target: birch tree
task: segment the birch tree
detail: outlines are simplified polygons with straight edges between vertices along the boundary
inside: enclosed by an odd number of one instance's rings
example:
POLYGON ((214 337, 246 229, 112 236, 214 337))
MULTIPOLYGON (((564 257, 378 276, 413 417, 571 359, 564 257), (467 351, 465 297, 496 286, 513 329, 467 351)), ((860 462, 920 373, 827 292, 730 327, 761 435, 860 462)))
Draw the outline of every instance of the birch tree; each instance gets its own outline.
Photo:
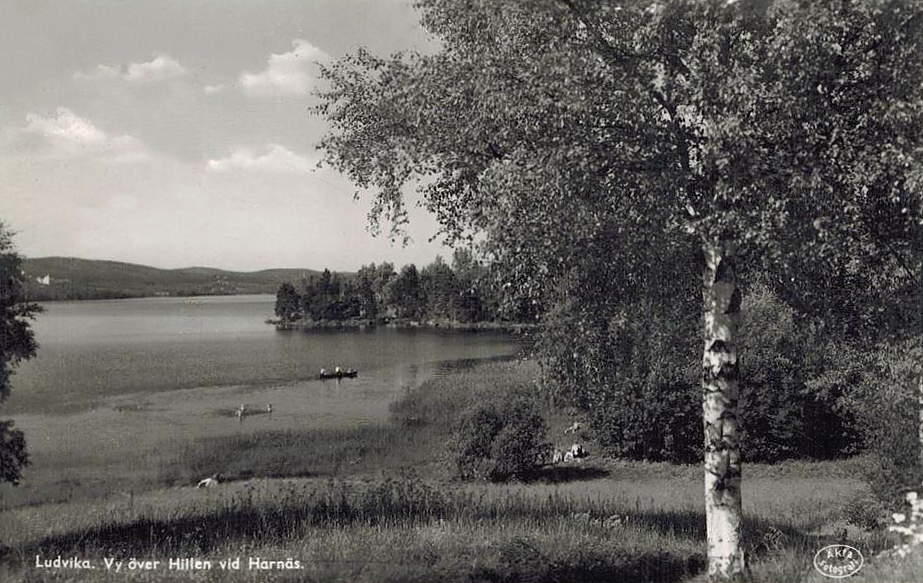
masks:
POLYGON ((708 570, 714 580, 743 577, 738 357, 736 349, 741 299, 736 264, 742 250, 782 272, 792 257, 821 271, 844 261, 865 267, 873 283, 875 269, 903 269, 905 278, 920 278, 921 204, 921 13, 918 4, 883 0, 859 2, 737 2, 697 1, 646 2, 420 0, 421 23, 441 44, 436 53, 377 56, 361 49, 325 69, 318 111, 332 127, 320 146, 328 163, 354 180, 358 196, 370 195, 373 227, 383 219, 399 229, 405 218, 405 194, 414 186, 425 206, 435 213, 449 243, 480 233, 483 250, 513 285, 553 305, 562 278, 580 278, 586 255, 599 246, 619 254, 620 270, 592 275, 615 277, 627 294, 643 279, 658 250, 692 244, 700 250, 702 281, 702 404, 705 439, 704 477, 708 570))

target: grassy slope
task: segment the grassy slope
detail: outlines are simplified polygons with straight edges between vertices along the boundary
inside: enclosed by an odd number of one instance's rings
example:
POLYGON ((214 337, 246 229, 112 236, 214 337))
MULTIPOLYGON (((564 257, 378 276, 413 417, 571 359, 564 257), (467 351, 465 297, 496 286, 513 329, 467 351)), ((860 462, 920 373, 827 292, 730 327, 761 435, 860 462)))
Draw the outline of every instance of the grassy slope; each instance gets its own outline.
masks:
MULTIPOLYGON (((494 365, 426 383, 394 407, 392 426, 336 432, 269 432, 255 436, 202 440, 165 455, 163 469, 175 468, 154 477, 160 483, 189 484, 193 477, 220 470, 240 478, 211 491, 180 487, 153 490, 134 496, 23 508, 0 514, 0 535, 8 550, 0 576, 3 581, 58 580, 124 580, 126 574, 106 574, 100 557, 245 557, 243 570, 226 572, 216 569, 197 577, 205 580, 432 581, 664 581, 700 579, 703 565, 704 524, 700 470, 696 467, 604 461, 593 455, 585 465, 551 471, 535 483, 506 485, 462 484, 451 481, 445 453, 448 429, 459 410, 489 394, 530 380, 535 371, 528 366, 494 365), (27 567, 37 554, 49 558, 73 553, 98 561, 96 572, 38 571, 27 567), (247 570, 248 556, 302 561, 302 570, 247 570)), ((815 581, 810 561, 816 549, 834 540, 831 527, 846 500, 864 487, 854 477, 854 461, 747 466, 745 478, 746 544, 757 581, 815 581)), ((887 543, 885 536, 864 536, 851 541, 870 557, 887 543)), ((189 580, 191 575, 162 569, 152 574, 131 573, 132 580, 189 580)), ((562 445, 567 418, 552 415, 552 437, 562 445)), ((899 565, 888 569, 888 580, 898 580, 907 567, 899 565)))

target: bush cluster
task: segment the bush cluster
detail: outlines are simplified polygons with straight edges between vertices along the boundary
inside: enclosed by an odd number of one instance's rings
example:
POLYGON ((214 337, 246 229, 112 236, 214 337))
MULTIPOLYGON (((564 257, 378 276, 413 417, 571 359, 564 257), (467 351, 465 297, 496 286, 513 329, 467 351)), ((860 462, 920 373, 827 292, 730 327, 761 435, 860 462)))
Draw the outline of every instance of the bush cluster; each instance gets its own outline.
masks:
POLYGON ((699 344, 690 342, 681 350, 678 345, 690 336, 690 330, 668 326, 665 321, 648 312, 651 324, 643 334, 634 324, 623 320, 611 333, 622 366, 612 376, 611 390, 600 399, 597 407, 591 410, 591 418, 601 446, 614 457, 683 463, 701 460, 703 437, 700 390, 696 379, 699 368, 689 351, 699 344))
POLYGON ((547 439, 547 426, 531 396, 520 390, 507 395, 478 404, 464 413, 457 424, 451 449, 458 477, 469 480, 503 481, 525 477, 534 472, 543 457, 551 447, 547 439))
MULTIPOLYGON (((608 315, 590 312, 583 306, 562 304, 548 315, 546 337, 537 344, 552 395, 558 402, 578 407, 591 418, 598 440, 610 455, 621 458, 690 463, 701 461, 703 436, 701 406, 701 352, 699 311, 691 304, 670 306, 664 302, 642 300, 608 315), (572 331, 572 340, 566 343, 560 338, 562 329, 572 331)), ((824 335, 810 326, 799 333, 794 310, 762 281, 749 287, 744 295, 738 353, 740 362, 742 450, 745 461, 770 462, 794 458, 829 458, 856 453, 860 446, 853 410, 845 400, 849 378, 842 378, 844 367, 830 365, 831 355, 839 348, 822 341, 824 335)))
POLYGON ((895 343, 882 344, 860 355, 859 351, 842 351, 851 356, 850 368, 859 370, 852 376, 856 379, 844 396, 845 407, 855 412, 858 430, 868 453, 865 471, 867 481, 876 497, 892 510, 900 507, 908 490, 923 482, 923 467, 919 437, 920 413, 918 399, 918 385, 923 364, 923 350, 917 338, 895 343))
POLYGON ((805 389, 804 381, 803 356, 810 341, 796 334, 793 310, 765 285, 759 284, 749 289, 741 306, 742 316, 739 350, 741 380, 740 401, 743 455, 746 460, 768 462, 801 457, 829 457, 836 453, 822 450, 808 435, 809 428, 836 415, 805 389))

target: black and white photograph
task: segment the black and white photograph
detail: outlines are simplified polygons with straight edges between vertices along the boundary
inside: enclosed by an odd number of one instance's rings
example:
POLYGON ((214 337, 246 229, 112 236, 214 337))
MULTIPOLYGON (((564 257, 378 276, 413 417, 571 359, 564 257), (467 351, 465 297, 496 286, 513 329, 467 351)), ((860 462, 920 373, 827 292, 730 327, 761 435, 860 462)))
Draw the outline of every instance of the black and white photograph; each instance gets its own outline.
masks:
POLYGON ((349 583, 919 583, 923 578, 923 0, 0 0, 0 579, 3 583, 268 582, 349 583))

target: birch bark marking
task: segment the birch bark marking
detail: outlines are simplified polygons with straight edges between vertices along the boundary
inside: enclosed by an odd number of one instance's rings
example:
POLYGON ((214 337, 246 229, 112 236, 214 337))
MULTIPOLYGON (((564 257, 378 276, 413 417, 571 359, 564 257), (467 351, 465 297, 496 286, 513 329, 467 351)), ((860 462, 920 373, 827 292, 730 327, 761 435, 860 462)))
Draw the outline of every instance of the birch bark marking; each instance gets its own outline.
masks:
POLYGON ((919 462, 922 473, 923 471, 923 372, 921 372, 918 383, 918 394, 919 414, 918 439, 920 448, 919 455, 920 457, 919 462))
POLYGON ((740 432, 738 419, 739 375, 736 347, 741 298, 737 285, 735 268, 736 246, 731 242, 724 240, 706 241, 703 246, 705 258, 703 297, 704 301, 703 408, 705 442, 704 465, 708 568, 709 578, 713 580, 740 580, 744 574, 744 559, 741 544, 741 525, 742 521, 740 432))

